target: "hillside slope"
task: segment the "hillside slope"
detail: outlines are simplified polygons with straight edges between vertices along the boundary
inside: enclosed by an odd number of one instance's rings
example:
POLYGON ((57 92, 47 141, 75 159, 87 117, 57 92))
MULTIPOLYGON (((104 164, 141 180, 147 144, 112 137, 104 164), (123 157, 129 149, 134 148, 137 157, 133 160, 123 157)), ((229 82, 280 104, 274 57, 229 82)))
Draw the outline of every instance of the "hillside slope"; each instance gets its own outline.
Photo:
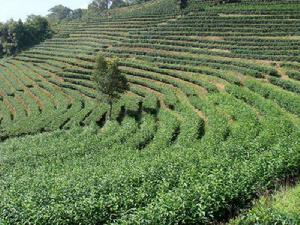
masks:
MULTIPOLYGON (((165 94, 165 88, 175 96, 180 91, 183 96, 200 95, 205 97, 207 93, 222 92, 227 84, 234 84, 240 87, 257 80, 264 81, 261 85, 273 88, 277 86, 290 92, 289 95, 299 94, 299 48, 300 38, 298 2, 275 1, 275 3, 255 3, 233 4, 218 6, 198 3, 184 16, 179 15, 171 2, 163 3, 153 2, 143 7, 138 6, 119 14, 117 18, 109 17, 94 19, 84 22, 69 23, 61 27, 61 32, 54 38, 14 58, 1 62, 1 76, 2 118, 3 137, 15 136, 60 128, 69 128, 80 123, 83 127, 100 118, 84 120, 96 113, 93 104, 95 96, 94 85, 90 79, 95 55, 99 51, 108 56, 122 58, 122 71, 127 75, 132 85, 130 96, 139 103, 149 93, 160 100, 161 104, 173 109, 175 104, 161 98, 172 94, 165 94), (75 113, 77 118, 71 118, 75 113)), ((282 108, 296 115, 300 109, 277 102, 282 108)), ((195 108, 187 101, 189 108, 195 108)), ((206 119, 203 112, 202 119, 206 119)), ((274 96, 271 100, 279 98, 274 96)))
POLYGON ((244 224, 242 225, 250 224, 248 225, 255 224, 285 224, 292 225, 300 223, 300 213, 299 215, 300 207, 300 185, 298 184, 293 188, 289 188, 281 190, 277 193, 271 198, 264 197, 257 202, 254 208, 249 211, 249 212, 244 214, 240 216, 236 219, 231 221, 229 225, 233 225, 244 224))
POLYGON ((55 37, 13 58, 0 60, 0 138, 6 142, 0 143, 0 223, 9 224, 206 224, 227 219, 281 179, 298 173, 300 164, 300 94, 300 1, 242 1, 242 3, 217 5, 203 1, 192 2, 182 15, 171 0, 161 0, 126 8, 109 11, 104 15, 86 20, 63 24, 55 37), (114 122, 106 123, 107 105, 97 103, 95 90, 91 77, 95 55, 99 52, 108 57, 120 57, 121 69, 130 82, 130 90, 114 107, 114 122), (28 134, 37 136, 19 137, 28 134))

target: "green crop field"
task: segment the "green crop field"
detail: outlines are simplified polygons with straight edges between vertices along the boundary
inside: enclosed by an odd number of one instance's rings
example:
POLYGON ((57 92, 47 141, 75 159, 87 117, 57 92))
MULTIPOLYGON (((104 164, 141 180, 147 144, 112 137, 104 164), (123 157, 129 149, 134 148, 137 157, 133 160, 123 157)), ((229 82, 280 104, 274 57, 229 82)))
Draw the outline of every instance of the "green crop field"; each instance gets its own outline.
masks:
POLYGON ((273 198, 265 197, 261 198, 259 202, 257 202, 254 208, 249 212, 245 215, 242 215, 238 218, 230 222, 231 225, 244 224, 244 225, 261 224, 279 224, 294 225, 300 223, 300 217, 299 213, 300 209, 300 185, 298 184, 295 188, 291 189, 282 190, 272 197, 273 198))
POLYGON ((191 1, 185 12, 180 12, 173 0, 155 0, 147 3, 109 10, 104 14, 94 15, 84 20, 76 20, 60 24, 54 37, 13 57, 0 58, 0 224, 154 224, 215 224, 228 221, 242 210, 250 207, 252 201, 275 187, 285 178, 299 176, 300 154, 300 0, 243 1, 238 3, 216 5, 208 1, 191 1), (99 52, 108 58, 119 57, 120 69, 129 81, 130 89, 113 107, 113 121, 106 121, 108 105, 97 101, 95 86, 92 79, 95 57, 99 52))

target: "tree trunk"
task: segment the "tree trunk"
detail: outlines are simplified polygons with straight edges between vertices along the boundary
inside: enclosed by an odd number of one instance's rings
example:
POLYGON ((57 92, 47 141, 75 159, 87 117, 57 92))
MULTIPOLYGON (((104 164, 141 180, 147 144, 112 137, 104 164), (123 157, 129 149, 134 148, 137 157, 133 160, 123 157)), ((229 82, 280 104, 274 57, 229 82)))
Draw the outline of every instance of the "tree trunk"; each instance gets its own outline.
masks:
POLYGON ((112 115, 112 105, 113 105, 111 101, 109 103, 109 108, 108 119, 110 122, 112 115))

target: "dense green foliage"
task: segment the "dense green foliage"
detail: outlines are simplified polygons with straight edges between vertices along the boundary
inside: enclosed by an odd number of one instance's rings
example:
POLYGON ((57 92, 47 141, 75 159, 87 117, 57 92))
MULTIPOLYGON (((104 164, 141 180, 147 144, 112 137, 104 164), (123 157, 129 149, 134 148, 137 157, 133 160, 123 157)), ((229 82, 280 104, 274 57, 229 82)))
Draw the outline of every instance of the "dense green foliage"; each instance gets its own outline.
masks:
POLYGON ((80 9, 75 9, 73 10, 69 8, 62 5, 57 5, 53 7, 48 11, 50 12, 47 17, 49 21, 50 21, 53 23, 57 23, 63 21, 81 19, 84 13, 84 10, 79 8, 80 9))
POLYGON ((109 104, 110 108, 108 115, 109 120, 111 118, 112 108, 113 103, 117 100, 121 98, 121 95, 125 93, 129 88, 128 82, 126 78, 120 71, 118 67, 119 65, 117 60, 113 60, 112 62, 108 62, 102 55, 98 55, 96 58, 95 68, 93 74, 93 79, 95 82, 96 89, 98 92, 100 101, 109 104))
POLYGON ((94 0, 89 4, 88 9, 89 10, 96 11, 100 11, 117 8, 128 6, 136 4, 140 4, 148 1, 150 0, 94 0))
POLYGON ((71 9, 62 5, 57 5, 55 6, 50 9, 49 10, 50 14, 48 16, 50 19, 57 20, 59 21, 64 19, 70 16, 70 15, 72 11, 71 9))
MULTIPOLYGON (((0 224, 8 225, 21 224, 209 224, 223 222, 242 210, 248 208, 253 200, 275 187, 279 180, 298 175, 300 162, 300 94, 300 49, 299 1, 291 0, 257 1, 243 0, 239 3, 215 5, 212 1, 190 1, 188 6, 181 12, 173 0, 158 0, 132 6, 112 9, 88 15, 82 20, 74 20, 56 25, 57 35, 50 39, 14 57, 0 60, 0 198, 0 224), (105 119, 110 106, 104 101, 99 103, 97 99, 98 93, 93 76, 97 67, 96 57, 99 52, 107 59, 116 57, 120 60, 114 70, 126 77, 130 88, 114 105, 110 122, 105 119)), ((102 75, 115 74, 111 70, 102 75)))
POLYGON ((229 224, 236 225, 245 225, 262 224, 267 225, 280 224, 291 225, 300 224, 300 184, 294 188, 290 188, 286 190, 283 190, 277 193, 271 198, 263 197, 260 201, 256 203, 255 207, 248 212, 240 216, 229 224))
POLYGON ((46 18, 39 16, 30 15, 24 24, 21 20, 17 21, 11 20, 3 24, 0 23, 0 57, 13 55, 22 50, 32 46, 41 42, 51 37, 52 33, 50 26, 46 18))

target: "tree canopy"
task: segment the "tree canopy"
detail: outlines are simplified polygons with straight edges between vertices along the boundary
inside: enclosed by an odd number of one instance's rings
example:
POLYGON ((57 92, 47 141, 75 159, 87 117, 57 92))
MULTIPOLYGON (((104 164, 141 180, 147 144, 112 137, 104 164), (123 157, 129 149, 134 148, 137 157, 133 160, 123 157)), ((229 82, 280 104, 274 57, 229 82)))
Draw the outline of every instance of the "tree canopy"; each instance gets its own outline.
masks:
POLYGON ((104 10, 121 7, 127 6, 135 4, 137 4, 149 1, 150 0, 94 0, 89 4, 88 9, 91 10, 104 10))
POLYGON ((181 10, 185 9, 188 5, 188 0, 179 0, 179 2, 180 10, 181 10))
POLYGON ((72 11, 71 9, 62 5, 57 5, 53 7, 49 10, 50 14, 47 16, 52 20, 57 20, 59 21, 64 19, 68 17, 69 17, 72 11))
POLYGON ((119 64, 117 58, 109 62, 101 55, 96 56, 96 63, 94 71, 93 76, 99 96, 98 96, 101 101, 109 104, 110 108, 108 115, 109 121, 111 117, 112 107, 113 103, 120 98, 122 94, 126 92, 129 88, 128 82, 125 76, 121 74, 120 70, 118 68, 119 64))
POLYGON ((109 9, 109 8, 111 4, 111 0, 94 0, 89 4, 88 8, 91 9, 104 10, 109 9))
POLYGON ((46 18, 40 16, 30 15, 24 24, 21 20, 18 21, 10 20, 3 24, 0 23, 0 57, 5 56, 13 55, 22 50, 29 47, 39 43, 43 41, 52 36, 52 32, 49 24, 46 18))
POLYGON ((82 17, 83 15, 83 10, 79 8, 80 9, 77 9, 73 10, 65 6, 61 5, 56 5, 49 10, 48 19, 52 22, 59 22, 63 20, 67 20, 78 19, 82 17))

